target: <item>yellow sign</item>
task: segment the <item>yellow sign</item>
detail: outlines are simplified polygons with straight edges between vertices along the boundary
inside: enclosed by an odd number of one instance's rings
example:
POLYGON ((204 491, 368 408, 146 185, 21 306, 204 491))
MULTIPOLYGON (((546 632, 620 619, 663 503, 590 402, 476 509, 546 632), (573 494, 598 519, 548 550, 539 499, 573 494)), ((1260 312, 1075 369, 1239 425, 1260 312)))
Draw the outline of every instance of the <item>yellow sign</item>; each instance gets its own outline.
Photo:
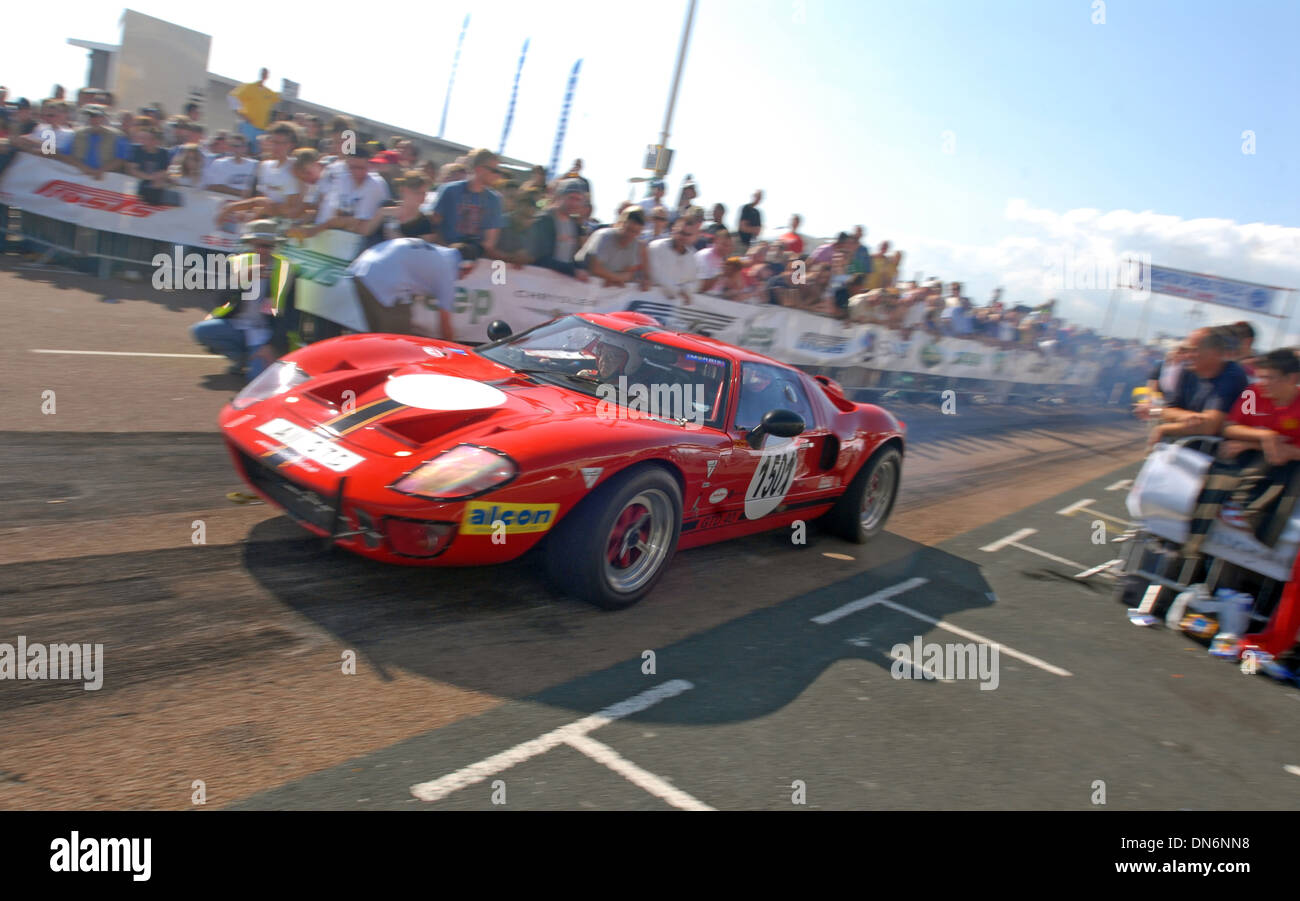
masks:
POLYGON ((518 504, 479 502, 468 502, 466 506, 460 530, 462 534, 493 535, 495 523, 503 522, 506 533, 526 533, 547 531, 553 526, 559 503, 529 504, 518 504))

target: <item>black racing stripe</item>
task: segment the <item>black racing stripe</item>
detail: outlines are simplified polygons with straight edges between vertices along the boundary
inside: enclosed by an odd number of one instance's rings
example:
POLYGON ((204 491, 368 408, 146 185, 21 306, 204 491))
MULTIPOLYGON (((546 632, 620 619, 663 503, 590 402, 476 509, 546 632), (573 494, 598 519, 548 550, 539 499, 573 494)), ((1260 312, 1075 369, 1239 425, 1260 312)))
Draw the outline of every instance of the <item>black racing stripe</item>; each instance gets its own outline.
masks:
POLYGON ((340 436, 365 424, 380 418, 396 410, 404 407, 405 405, 390 398, 369 404, 350 413, 326 423, 322 427, 340 436))

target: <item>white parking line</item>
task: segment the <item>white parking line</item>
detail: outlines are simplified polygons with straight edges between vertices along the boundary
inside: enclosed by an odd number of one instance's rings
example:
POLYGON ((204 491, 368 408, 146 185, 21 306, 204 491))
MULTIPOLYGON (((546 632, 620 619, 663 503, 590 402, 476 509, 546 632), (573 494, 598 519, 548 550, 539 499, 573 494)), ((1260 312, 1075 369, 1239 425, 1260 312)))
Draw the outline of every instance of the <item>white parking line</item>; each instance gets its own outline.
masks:
POLYGON ((1086 512, 1090 515, 1128 527, 1137 525, 1130 521, 1091 509, 1088 505, 1095 501, 1091 498, 1085 498, 1057 511, 1057 515, 1071 516, 1076 512, 1086 512))
POLYGON ((1000 550, 1005 546, 1019 541, 1024 538, 1037 533, 1037 530, 1032 528, 1024 528, 988 545, 981 547, 980 550, 984 552, 995 552, 1000 550))
POLYGON ((1078 579, 1087 578, 1109 568, 1117 563, 1122 562, 1122 558, 1116 558, 1075 574, 1073 578, 1078 579))
MULTIPOLYGON (((1000 652, 1054 674, 1066 677, 1071 676, 1070 672, 1012 648, 890 600, 894 596, 928 582, 925 578, 917 577, 879 591, 812 619, 812 621, 824 625, 863 609, 879 604, 913 617, 963 637, 998 648, 1000 652)), ((1019 532, 1010 537, 1021 536, 1019 532)))
POLYGON ((668 681, 571 723, 435 780, 411 786, 413 796, 425 801, 437 801, 456 791, 484 780, 489 777, 563 744, 571 744, 572 739, 580 739, 588 733, 611 722, 640 712, 662 701, 680 694, 695 687, 689 681, 678 679, 668 681))
POLYGON ((999 652, 1059 676, 1068 677, 1072 675, 1069 671, 1053 665, 1038 658, 982 636, 892 601, 883 601, 883 605, 948 631, 964 638, 998 648, 999 652))
POLYGON ((620 755, 612 748, 586 735, 576 735, 567 739, 565 743, 612 770, 649 793, 680 809, 688 810, 709 811, 713 809, 659 777, 641 768, 620 755))
POLYGON ((1080 570, 1085 569, 1085 565, 1049 553, 1020 543, 1020 539, 1037 533, 1037 529, 1028 528, 1020 530, 979 549, 984 552, 996 552, 1005 547, 1013 547, 1080 570))
POLYGON ((1123 479, 1109 485, 1104 489, 1107 491, 1112 491, 1128 489, 1132 484, 1133 479, 1123 479))
POLYGON ((848 603, 831 611, 812 618, 813 622, 823 625, 830 623, 878 603, 882 603, 895 596, 927 583, 928 579, 920 577, 915 577, 904 582, 891 586, 859 599, 848 603))
POLYGON ((222 355, 210 354, 155 353, 147 352, 128 352, 77 350, 47 349, 31 349, 30 352, 41 354, 92 355, 142 357, 168 358, 219 359, 225 359, 222 355))

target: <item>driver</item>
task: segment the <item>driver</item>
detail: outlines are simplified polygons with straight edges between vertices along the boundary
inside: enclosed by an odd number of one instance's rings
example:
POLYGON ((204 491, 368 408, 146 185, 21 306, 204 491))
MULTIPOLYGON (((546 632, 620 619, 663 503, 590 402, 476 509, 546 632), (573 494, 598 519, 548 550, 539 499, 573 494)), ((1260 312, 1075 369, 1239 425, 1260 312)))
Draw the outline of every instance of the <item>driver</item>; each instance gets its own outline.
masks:
POLYGON ((577 377, 588 378, 603 383, 615 383, 620 374, 625 375, 636 368, 630 350, 620 345, 602 341, 595 348, 597 363, 597 369, 585 368, 576 373, 577 377))

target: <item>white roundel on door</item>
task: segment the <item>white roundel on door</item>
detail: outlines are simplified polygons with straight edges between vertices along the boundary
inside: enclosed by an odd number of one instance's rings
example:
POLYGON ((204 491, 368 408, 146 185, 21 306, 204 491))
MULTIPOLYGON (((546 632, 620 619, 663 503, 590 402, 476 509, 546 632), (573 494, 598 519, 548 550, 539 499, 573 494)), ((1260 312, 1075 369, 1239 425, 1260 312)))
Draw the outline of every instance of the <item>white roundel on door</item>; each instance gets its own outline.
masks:
POLYGON ((798 451, 795 439, 766 436, 760 459, 746 492, 744 509, 746 518, 752 520, 768 515, 783 503, 791 487, 797 465, 798 451))

